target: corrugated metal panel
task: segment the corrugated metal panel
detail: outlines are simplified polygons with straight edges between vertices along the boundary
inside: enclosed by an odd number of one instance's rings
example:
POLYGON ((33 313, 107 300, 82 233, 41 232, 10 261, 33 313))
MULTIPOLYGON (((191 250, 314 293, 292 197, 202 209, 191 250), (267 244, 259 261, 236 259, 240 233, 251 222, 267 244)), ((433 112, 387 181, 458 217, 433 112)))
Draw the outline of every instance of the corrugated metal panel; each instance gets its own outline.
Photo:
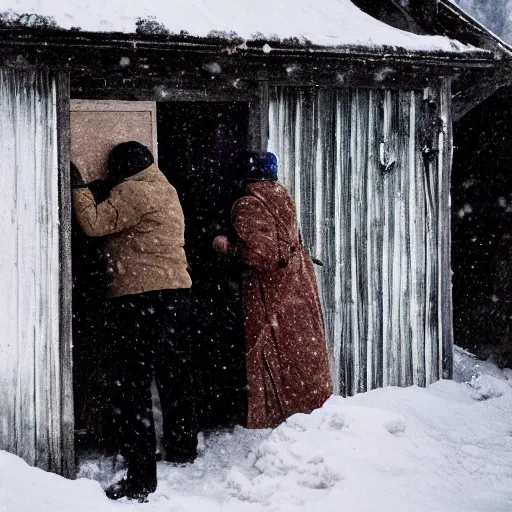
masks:
POLYGON ((269 147, 279 158, 281 180, 295 199, 304 240, 312 255, 323 261, 325 266, 317 269, 336 391, 344 395, 389 385, 425 385, 440 378, 445 350, 451 351, 451 318, 449 256, 449 172, 450 166, 449 87, 445 84, 436 91, 405 91, 304 89, 277 87, 270 88, 269 117, 269 147))
POLYGON ((0 69, 0 152, 2 156, 0 198, 0 238, 2 242, 0 265, 0 280, 3 292, 0 296, 0 361, 0 448, 15 453, 32 465, 58 472, 61 467, 61 400, 59 354, 59 266, 58 181, 56 104, 56 81, 46 72, 28 72, 0 69))

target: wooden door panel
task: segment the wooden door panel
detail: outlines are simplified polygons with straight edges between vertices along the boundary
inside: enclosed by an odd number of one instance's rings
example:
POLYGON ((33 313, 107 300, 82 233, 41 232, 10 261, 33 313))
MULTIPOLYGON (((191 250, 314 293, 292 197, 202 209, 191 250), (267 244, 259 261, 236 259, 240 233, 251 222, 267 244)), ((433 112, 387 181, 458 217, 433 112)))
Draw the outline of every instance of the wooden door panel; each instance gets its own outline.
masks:
MULTIPOLYGON (((106 304, 106 265, 103 256, 103 240, 86 236, 74 218, 72 238, 73 282, 74 397, 77 450, 79 454, 88 449, 98 449, 107 453, 115 449, 115 433, 112 429, 110 396, 111 392, 112 370, 116 363, 108 328, 108 320, 105 316, 106 304)), ((122 142, 136 140, 148 146, 156 156, 156 102, 100 101, 72 100, 70 119, 71 143, 71 159, 79 168, 87 182, 106 177, 108 157, 112 148, 122 142)))
POLYGON ((156 118, 156 102, 103 101, 71 100, 71 159, 84 175, 86 182, 106 177, 108 156, 112 148, 119 143, 134 140, 143 143, 152 150, 156 161, 157 155, 156 118))

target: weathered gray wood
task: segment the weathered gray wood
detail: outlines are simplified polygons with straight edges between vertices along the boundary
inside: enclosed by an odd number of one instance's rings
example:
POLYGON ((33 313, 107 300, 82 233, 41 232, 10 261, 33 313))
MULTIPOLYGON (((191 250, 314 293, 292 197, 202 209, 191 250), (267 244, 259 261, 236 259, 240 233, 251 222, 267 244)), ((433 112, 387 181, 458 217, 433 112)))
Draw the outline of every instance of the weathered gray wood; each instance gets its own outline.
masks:
POLYGON ((451 302, 449 272, 449 160, 451 132, 447 123, 441 124, 438 119, 448 119, 449 89, 444 85, 426 91, 414 90, 383 91, 356 89, 297 89, 274 87, 270 89, 269 120, 269 149, 277 154, 280 162, 280 178, 295 199, 304 241, 312 255, 322 260, 326 266, 317 269, 320 296, 322 301, 336 393, 351 394, 386 385, 425 385, 441 378, 443 365, 448 365, 451 346, 451 302), (423 157, 427 148, 432 158, 423 157))
POLYGON ((440 202, 440 219, 442 220, 441 231, 440 271, 442 275, 441 283, 440 312, 442 328, 442 356, 440 360, 443 378, 448 379, 453 378, 453 311, 451 273, 451 203, 450 199, 452 163, 453 159, 453 140, 451 110, 451 80, 448 78, 443 81, 440 96, 440 116, 442 124, 441 138, 439 144, 442 149, 440 153, 442 160, 440 164, 443 174, 440 180, 441 187, 440 202))
POLYGON ((249 149, 256 151, 265 151, 268 139, 268 86, 266 83, 262 83, 259 87, 257 95, 252 94, 246 97, 249 106, 248 135, 249 149))
POLYGON ((260 130, 259 149, 266 152, 268 140, 268 129, 269 125, 268 121, 269 109, 269 88, 267 82, 262 82, 259 87, 259 124, 260 130))
POLYGON ((14 71, 0 68, 0 107, 2 118, 0 125, 0 148, 2 155, 2 189, 0 201, 0 236, 3 242, 0 277, 4 290, 10 291, 0 296, 0 311, 3 334, 0 338, 0 357, 2 364, 0 375, 0 448, 13 452, 33 465, 56 472, 61 472, 61 392, 59 338, 59 228, 56 81, 51 73, 44 71, 14 71))
POLYGON ((489 70, 484 73, 468 73, 463 80, 459 80, 457 86, 458 90, 454 92, 451 110, 452 122, 456 123, 462 119, 467 113, 490 97, 500 89, 505 87, 509 87, 512 83, 512 72, 510 63, 502 63, 498 69, 494 70, 489 70))
POLYGON ((505 43, 496 35, 473 18, 454 2, 450 0, 438 0, 438 15, 435 17, 433 27, 437 34, 445 34, 449 33, 456 39, 465 43, 481 48, 485 48, 491 51, 496 55, 510 55, 511 50, 509 45, 505 43))
POLYGON ((71 253, 71 192, 69 171, 70 167, 70 82, 68 73, 59 73, 57 81, 57 107, 59 162, 59 224, 60 228, 59 245, 60 273, 60 322, 59 327, 62 387, 61 401, 62 415, 61 421, 62 437, 62 475, 68 478, 74 478, 76 474, 74 439, 73 365, 72 352, 72 276, 71 253))

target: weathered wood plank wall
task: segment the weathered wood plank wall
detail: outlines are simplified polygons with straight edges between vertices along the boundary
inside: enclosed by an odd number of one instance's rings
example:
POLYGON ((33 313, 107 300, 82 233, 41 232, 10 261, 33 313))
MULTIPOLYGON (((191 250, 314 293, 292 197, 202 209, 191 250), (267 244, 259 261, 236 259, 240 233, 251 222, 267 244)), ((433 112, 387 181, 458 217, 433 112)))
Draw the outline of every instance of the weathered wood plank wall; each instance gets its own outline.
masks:
POLYGON ((0 69, 0 152, 2 156, 0 198, 0 239, 2 243, 0 262, 0 323, 2 330, 0 337, 0 448, 15 453, 32 465, 56 472, 61 472, 61 395, 59 337, 59 239, 57 127, 56 106, 56 83, 51 74, 43 71, 27 71, 0 69))
POLYGON ((451 332, 451 302, 449 256, 450 233, 449 192, 451 157, 449 111, 449 83, 443 83, 437 88, 424 91, 394 90, 269 88, 269 147, 279 158, 281 180, 295 199, 304 240, 312 255, 324 261, 324 267, 317 268, 336 392, 346 395, 388 385, 426 385, 444 376, 450 376, 451 332))
POLYGON ((71 130, 70 125, 70 77, 68 73, 60 72, 57 77, 57 121, 59 180, 59 223, 60 245, 59 259, 60 273, 60 346, 61 380, 62 392, 61 397, 62 475, 68 478, 75 478, 76 472, 74 428, 75 424, 74 411, 73 378, 73 348, 72 325, 72 257, 71 250, 72 228, 72 203, 70 179, 71 130))

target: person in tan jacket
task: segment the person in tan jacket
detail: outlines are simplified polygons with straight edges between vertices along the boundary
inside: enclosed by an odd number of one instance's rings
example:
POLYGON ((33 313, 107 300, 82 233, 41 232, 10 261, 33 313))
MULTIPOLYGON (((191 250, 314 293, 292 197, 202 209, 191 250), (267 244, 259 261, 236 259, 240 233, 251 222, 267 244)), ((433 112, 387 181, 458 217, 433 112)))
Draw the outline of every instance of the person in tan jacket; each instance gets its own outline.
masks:
POLYGON ((107 199, 98 204, 76 168, 72 169, 73 200, 77 219, 84 232, 89 236, 104 237, 107 256, 110 306, 108 310, 116 351, 120 360, 120 372, 115 382, 119 396, 116 419, 120 436, 121 452, 126 459, 128 470, 126 478, 106 490, 107 496, 112 499, 127 497, 144 501, 148 494, 156 490, 155 434, 150 387, 154 374, 162 406, 166 460, 181 463, 193 461, 197 455, 197 427, 192 394, 194 365, 186 331, 191 282, 184 247, 184 218, 177 192, 157 167, 148 148, 137 142, 131 141, 116 146, 109 156, 109 179, 116 183, 107 199))

